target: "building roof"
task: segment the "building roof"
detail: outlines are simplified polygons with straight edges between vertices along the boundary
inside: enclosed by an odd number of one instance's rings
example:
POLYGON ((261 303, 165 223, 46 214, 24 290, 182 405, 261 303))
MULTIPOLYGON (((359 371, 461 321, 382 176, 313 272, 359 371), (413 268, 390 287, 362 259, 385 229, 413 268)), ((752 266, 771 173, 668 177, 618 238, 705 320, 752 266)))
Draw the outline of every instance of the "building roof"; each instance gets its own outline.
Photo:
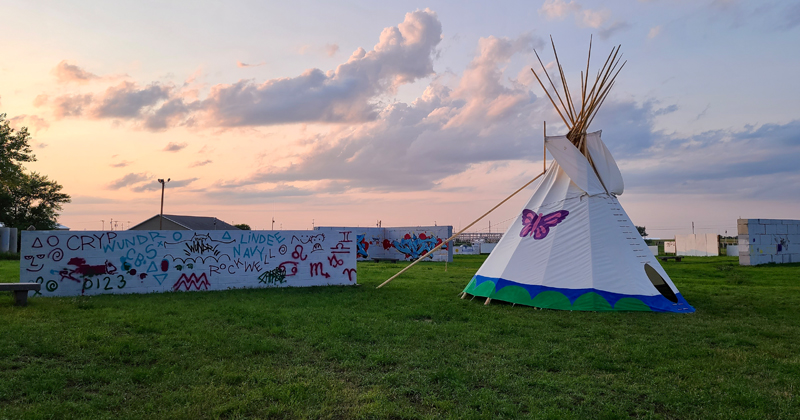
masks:
MULTIPOLYGON (((215 217, 196 216, 176 215, 163 214, 164 219, 169 220, 190 230, 239 230, 238 228, 223 221, 215 217)), ((153 219, 157 219, 159 216, 158 214, 128 229, 133 229, 153 219)))

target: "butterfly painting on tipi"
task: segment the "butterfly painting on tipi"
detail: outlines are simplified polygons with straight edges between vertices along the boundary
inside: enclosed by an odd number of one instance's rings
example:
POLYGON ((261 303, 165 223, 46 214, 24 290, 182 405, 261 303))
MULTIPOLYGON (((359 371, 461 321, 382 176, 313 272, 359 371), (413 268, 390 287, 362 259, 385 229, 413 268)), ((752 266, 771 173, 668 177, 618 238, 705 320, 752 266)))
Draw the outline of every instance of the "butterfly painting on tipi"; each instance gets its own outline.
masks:
POLYGON ((545 215, 537 213, 527 209, 522 210, 522 222, 523 226, 520 233, 520 237, 530 236, 532 233, 535 240, 540 240, 546 237, 549 232, 551 227, 554 227, 565 219, 570 212, 566 210, 561 210, 545 215))

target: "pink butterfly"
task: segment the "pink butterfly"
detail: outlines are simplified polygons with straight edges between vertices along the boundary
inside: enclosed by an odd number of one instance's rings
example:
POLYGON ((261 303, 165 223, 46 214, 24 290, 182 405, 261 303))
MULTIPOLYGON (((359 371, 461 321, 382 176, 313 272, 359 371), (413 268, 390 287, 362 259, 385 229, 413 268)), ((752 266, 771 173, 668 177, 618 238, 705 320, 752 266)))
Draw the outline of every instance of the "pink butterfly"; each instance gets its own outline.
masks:
POLYGON ((554 227, 565 219, 569 213, 567 210, 560 210, 547 215, 539 214, 525 208, 522 213, 522 217, 523 227, 520 233, 520 237, 529 236, 532 232, 534 239, 539 240, 545 238, 549 232, 551 227, 554 227))

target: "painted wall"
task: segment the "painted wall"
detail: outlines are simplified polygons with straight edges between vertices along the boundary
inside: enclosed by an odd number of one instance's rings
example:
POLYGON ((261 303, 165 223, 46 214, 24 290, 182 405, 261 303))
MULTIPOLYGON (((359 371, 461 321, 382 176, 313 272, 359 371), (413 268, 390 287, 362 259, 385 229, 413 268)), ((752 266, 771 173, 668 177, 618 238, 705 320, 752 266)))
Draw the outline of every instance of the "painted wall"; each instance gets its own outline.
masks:
MULTIPOLYGON (((368 228, 348 227, 344 228, 338 227, 315 227, 316 231, 326 231, 342 229, 352 230, 355 235, 358 244, 357 259, 362 262, 376 258, 389 258, 403 260, 415 260, 428 251, 434 248, 444 240, 452 236, 452 226, 424 226, 422 227, 380 227, 368 228)), ((433 253, 430 260, 435 261, 447 261, 452 262, 453 252, 453 246, 452 241, 440 250, 433 253)))
POLYGON ((739 256, 739 249, 738 245, 728 245, 726 248, 726 256, 739 256))
POLYGON ((66 296, 201 290, 222 290, 234 288, 297 287, 324 285, 356 285, 356 242, 351 231, 344 229, 323 232, 301 231, 89 231, 78 232, 58 231, 23 231, 21 243, 20 282, 39 282, 44 285, 37 296, 66 296))
POLYGON ((454 246, 453 249, 454 254, 467 255, 476 255, 480 254, 480 249, 479 245, 472 246, 463 245, 459 246, 454 246))
POLYGON ((10 244, 11 228, 4 227, 0 227, 0 252, 5 253, 10 251, 10 244))
POLYGON ((688 234, 686 235, 675 235, 676 249, 676 255, 683 256, 719 256, 719 243, 717 234, 688 234))
POLYGON ((664 252, 666 253, 670 253, 674 254, 677 252, 676 243, 675 241, 665 241, 664 244, 664 252))
POLYGON ((771 263, 785 263, 800 262, 800 220, 768 219, 737 219, 739 258, 740 265, 757 265, 771 263))

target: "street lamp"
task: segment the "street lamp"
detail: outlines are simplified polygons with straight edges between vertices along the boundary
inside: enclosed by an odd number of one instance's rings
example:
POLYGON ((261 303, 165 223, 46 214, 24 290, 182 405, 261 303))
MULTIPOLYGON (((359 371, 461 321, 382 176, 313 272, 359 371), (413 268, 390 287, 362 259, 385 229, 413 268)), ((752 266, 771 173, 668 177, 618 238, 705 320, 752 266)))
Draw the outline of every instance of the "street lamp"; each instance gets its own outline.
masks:
MULTIPOLYGON (((161 206, 160 218, 159 223, 159 230, 162 230, 163 224, 163 212, 164 198, 165 180, 163 179, 158 179, 157 181, 162 185, 161 206)), ((166 181, 167 182, 171 181, 169 177, 166 181)))

